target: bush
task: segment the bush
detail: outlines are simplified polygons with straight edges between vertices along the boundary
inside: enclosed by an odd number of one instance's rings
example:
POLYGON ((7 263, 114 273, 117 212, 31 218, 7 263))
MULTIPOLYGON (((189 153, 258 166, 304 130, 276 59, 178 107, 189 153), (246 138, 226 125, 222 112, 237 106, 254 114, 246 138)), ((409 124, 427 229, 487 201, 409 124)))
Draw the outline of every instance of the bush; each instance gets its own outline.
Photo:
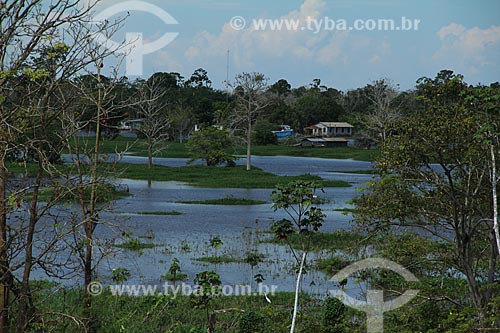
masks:
POLYGON ((260 145, 274 145, 278 144, 278 140, 276 135, 272 132, 277 127, 266 121, 258 121, 255 126, 255 130, 253 139, 255 144, 260 145))
POLYGON ((260 333, 264 331, 264 317, 262 314, 252 311, 250 311, 243 314, 239 322, 239 333, 260 333))
POLYGON ((323 325, 330 328, 336 326, 342 322, 344 318, 345 310, 345 306, 339 299, 335 298, 326 298, 324 302, 323 325))
POLYGON ((216 166, 223 163, 226 163, 230 166, 234 166, 235 157, 227 152, 226 150, 230 143, 229 134, 225 131, 210 126, 194 133, 188 141, 186 145, 189 151, 191 158, 189 163, 199 159, 204 160, 207 166, 216 166))

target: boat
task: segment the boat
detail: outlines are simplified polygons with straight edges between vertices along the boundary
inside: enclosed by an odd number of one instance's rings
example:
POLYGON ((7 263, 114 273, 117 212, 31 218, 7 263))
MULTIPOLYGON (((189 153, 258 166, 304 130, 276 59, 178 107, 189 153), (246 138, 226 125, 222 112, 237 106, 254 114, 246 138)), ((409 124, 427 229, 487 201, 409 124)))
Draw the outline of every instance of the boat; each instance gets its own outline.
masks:
POLYGON ((271 131, 279 138, 288 137, 292 135, 293 133, 293 129, 288 125, 281 125, 281 130, 275 131, 271 131))

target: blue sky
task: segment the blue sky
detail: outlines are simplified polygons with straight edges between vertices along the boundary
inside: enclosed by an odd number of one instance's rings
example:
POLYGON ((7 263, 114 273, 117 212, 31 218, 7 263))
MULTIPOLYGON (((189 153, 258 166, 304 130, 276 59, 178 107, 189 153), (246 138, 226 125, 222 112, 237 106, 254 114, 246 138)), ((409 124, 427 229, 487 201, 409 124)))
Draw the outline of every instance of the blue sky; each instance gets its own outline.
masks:
MULTIPOLYGON (((500 1, 494 0, 465 1, 459 0, 433 0, 407 1, 385 0, 256 0, 251 1, 207 0, 143 0, 164 10, 177 20, 178 25, 168 25, 150 13, 132 11, 116 39, 124 38, 125 32, 142 32, 145 43, 156 40, 166 32, 179 32, 177 38, 165 47, 144 57, 144 78, 157 71, 179 72, 187 78, 196 69, 201 67, 207 70, 215 88, 223 88, 226 75, 226 56, 229 49, 229 79, 239 73, 256 71, 264 73, 272 83, 282 78, 286 79, 295 87, 311 83, 317 77, 327 86, 343 90, 361 87, 374 80, 381 78, 389 78, 404 89, 412 88, 418 78, 424 76, 433 77, 440 69, 450 69, 465 76, 466 82, 487 84, 500 80, 500 1), (345 21, 350 27, 357 20, 393 19, 398 27, 402 17, 413 20, 419 20, 418 30, 405 31, 333 30, 323 25, 326 20, 338 22, 345 21), (301 22, 301 28, 297 30, 280 29, 256 30, 252 20, 297 20, 301 22), (234 16, 241 16, 247 21, 243 30, 235 30, 230 23, 234 16), (323 24, 315 31, 303 28, 308 20, 323 24)), ((115 0, 103 0, 98 10, 123 2, 115 0)))

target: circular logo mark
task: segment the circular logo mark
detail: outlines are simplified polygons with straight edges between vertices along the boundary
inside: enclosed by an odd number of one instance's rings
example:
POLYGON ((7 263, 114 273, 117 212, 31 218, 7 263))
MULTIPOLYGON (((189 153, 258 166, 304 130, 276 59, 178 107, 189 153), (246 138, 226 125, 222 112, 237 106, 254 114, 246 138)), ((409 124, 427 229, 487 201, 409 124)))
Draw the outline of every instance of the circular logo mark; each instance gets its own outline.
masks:
MULTIPOLYGON (((118 43, 110 39, 104 33, 98 33, 93 36, 94 39, 108 49, 113 50, 124 50, 126 54, 126 75, 143 75, 143 56, 157 51, 163 48, 176 39, 179 33, 173 32, 166 32, 158 39, 152 42, 144 44, 143 41, 142 32, 127 32, 125 44, 118 43)), ((178 24, 177 20, 171 16, 168 12, 157 6, 144 1, 125 1, 106 8, 93 17, 93 21, 98 22, 104 22, 111 17, 124 12, 137 11, 146 12, 158 17, 166 24, 178 24)))

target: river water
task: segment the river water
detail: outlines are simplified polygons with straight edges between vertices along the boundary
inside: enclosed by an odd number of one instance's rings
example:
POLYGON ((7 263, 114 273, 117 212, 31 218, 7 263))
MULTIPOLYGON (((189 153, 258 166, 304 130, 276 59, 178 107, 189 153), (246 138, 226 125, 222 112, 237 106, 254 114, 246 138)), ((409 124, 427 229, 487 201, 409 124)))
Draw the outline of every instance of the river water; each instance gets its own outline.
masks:
MULTIPOLYGON (((266 242, 272 236, 268 231, 272 222, 285 217, 284 212, 275 212, 272 207, 270 197, 272 189, 236 189, 200 188, 177 182, 152 182, 149 186, 147 181, 124 179, 116 179, 117 183, 127 185, 132 195, 114 202, 111 208, 100 214, 100 218, 105 222, 96 228, 96 238, 101 241, 110 240, 118 243, 125 241, 121 234, 127 233, 145 243, 152 243, 158 246, 140 251, 116 249, 98 264, 96 278, 106 284, 112 284, 112 270, 126 267, 132 273, 126 284, 138 284, 163 286, 162 275, 167 273, 173 257, 179 259, 182 273, 189 275, 185 282, 192 285, 196 273, 212 269, 220 275, 223 285, 235 286, 240 284, 255 285, 254 276, 259 273, 265 278, 264 284, 276 286, 277 291, 293 291, 295 287, 295 270, 293 256, 287 247, 266 242), (245 258, 246 254, 255 251, 265 255, 265 261, 254 267, 244 263, 210 264, 195 259, 207 256, 227 256, 235 258, 245 258), (182 204, 181 201, 219 199, 231 197, 261 200, 267 204, 248 206, 233 206, 182 204), (156 212, 177 211, 183 215, 144 215, 139 212, 156 212), (219 236, 223 245, 216 249, 209 246, 210 239, 219 236)), ((327 232, 350 228, 352 217, 337 210, 351 207, 349 201, 358 193, 357 189, 371 179, 371 175, 344 173, 349 171, 370 169, 370 163, 350 160, 344 160, 275 156, 271 157, 253 156, 252 165, 279 175, 297 175, 307 173, 318 175, 326 179, 335 179, 349 181, 353 186, 346 188, 327 188, 319 196, 328 200, 321 207, 327 216, 322 231, 327 232)), ((302 290, 318 295, 326 295, 327 291, 335 287, 328 281, 331 277, 312 269, 304 277, 302 290)), ((180 158, 154 158, 154 164, 170 166, 185 166, 188 159, 180 158)), ((125 163, 146 164, 146 158, 126 155, 118 157, 125 163)), ((328 256, 326 252, 309 254, 309 262, 328 256)), ((240 159, 237 164, 244 164, 246 160, 240 159)))

